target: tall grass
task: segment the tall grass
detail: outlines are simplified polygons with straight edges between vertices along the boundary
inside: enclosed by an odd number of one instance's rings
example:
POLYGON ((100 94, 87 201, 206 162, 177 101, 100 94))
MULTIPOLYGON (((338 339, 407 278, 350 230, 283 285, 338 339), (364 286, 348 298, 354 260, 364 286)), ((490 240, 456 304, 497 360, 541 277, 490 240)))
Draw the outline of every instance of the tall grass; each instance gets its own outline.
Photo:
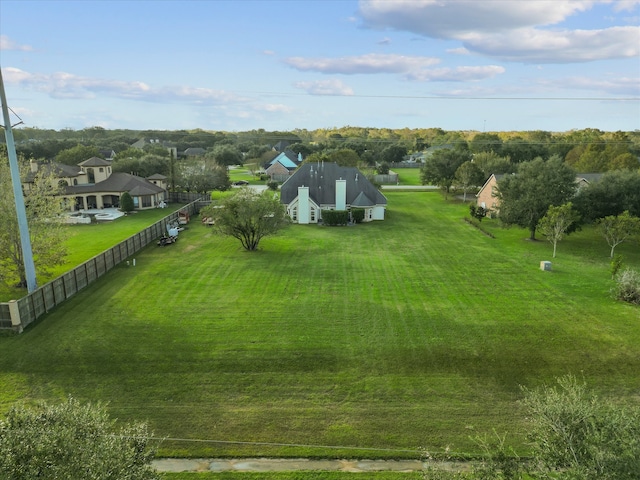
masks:
MULTIPOLYGON (((137 267, 120 266, 18 337, 0 338, 0 350, 6 360, 0 368, 0 410, 19 400, 62 398, 70 394, 82 399, 107 401, 112 415, 123 420, 148 420, 159 437, 207 441, 164 440, 162 455, 215 456, 239 455, 412 457, 419 448, 472 454, 477 449, 470 437, 494 430, 507 433, 509 443, 524 453, 526 425, 519 403, 521 385, 533 387, 569 372, 584 378, 592 387, 623 402, 637 401, 637 380, 640 369, 640 310, 612 299, 607 245, 588 228, 562 241, 551 272, 540 271, 538 263, 551 255, 549 243, 526 241, 527 232, 517 229, 505 230, 489 219, 482 224, 496 236, 493 240, 461 220, 468 207, 443 201, 439 193, 390 193, 387 221, 348 227, 292 226, 277 236, 264 239, 258 252, 245 252, 235 240, 214 235, 209 227, 193 223, 173 246, 148 248, 137 256, 137 267)), ((637 245, 620 246, 628 265, 640 266, 637 245)))

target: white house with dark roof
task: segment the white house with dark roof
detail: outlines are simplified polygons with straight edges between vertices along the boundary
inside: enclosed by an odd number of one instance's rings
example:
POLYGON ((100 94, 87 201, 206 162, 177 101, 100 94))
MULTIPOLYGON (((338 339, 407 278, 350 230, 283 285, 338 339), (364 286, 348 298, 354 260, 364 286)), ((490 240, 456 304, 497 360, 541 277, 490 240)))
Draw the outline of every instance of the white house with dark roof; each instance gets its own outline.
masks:
POLYGON ((287 211, 293 222, 301 224, 317 223, 321 218, 321 210, 349 210, 353 208, 362 208, 365 212, 364 221, 384 220, 387 203, 386 197, 355 167, 345 167, 332 163, 307 163, 302 165, 281 186, 281 202, 286 205, 287 211))

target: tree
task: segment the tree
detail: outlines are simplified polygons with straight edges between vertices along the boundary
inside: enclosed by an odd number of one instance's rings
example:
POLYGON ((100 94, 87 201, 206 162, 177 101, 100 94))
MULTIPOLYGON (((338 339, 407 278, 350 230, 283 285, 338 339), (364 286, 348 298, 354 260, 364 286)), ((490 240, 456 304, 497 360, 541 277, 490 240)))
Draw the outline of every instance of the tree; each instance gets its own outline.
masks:
POLYGON ((613 259, 615 247, 626 240, 640 233, 640 218, 630 215, 629 211, 626 211, 621 214, 616 216, 608 216, 600 219, 596 222, 597 228, 600 233, 606 240, 611 249, 610 256, 613 259))
POLYGON ((463 191, 463 202, 466 202, 466 195, 470 187, 481 185, 484 181, 484 173, 473 161, 466 161, 455 171, 455 181, 458 186, 462 187, 463 191))
POLYGON ((382 150, 380 154, 381 161, 389 164, 402 162, 404 158, 407 154, 407 148, 403 145, 398 143, 389 145, 382 150))
POLYGON ((356 167, 360 162, 360 158, 356 152, 350 149, 346 148, 335 150, 327 153, 327 159, 329 162, 333 162, 341 166, 350 167, 356 167))
POLYGON ((575 174, 571 168, 563 162, 561 158, 555 156, 546 161, 540 158, 519 164, 517 174, 506 176, 499 180, 497 186, 497 195, 500 201, 499 217, 507 225, 516 225, 529 230, 531 240, 535 240, 535 234, 539 220, 543 217, 551 205, 562 205, 572 198, 576 189, 575 174))
POLYGON ((603 217, 620 214, 627 209, 631 215, 640 217, 640 170, 633 171, 626 170, 622 171, 614 171, 605 173, 600 180, 580 189, 574 201, 576 207, 586 222, 591 222, 603 217))
POLYGON ((251 251, 257 250, 260 241, 263 237, 275 234, 289 223, 285 207, 271 191, 260 193, 250 188, 242 188, 231 196, 224 198, 220 205, 210 206, 203 209, 203 215, 212 218, 219 233, 238 239, 246 250, 251 251))
POLYGON ((469 151, 458 149, 441 149, 435 151, 431 156, 426 159, 420 173, 422 184, 434 184, 440 187, 448 194, 451 186, 454 181, 457 169, 464 163, 471 160, 471 155, 469 151))
POLYGON ((96 146, 85 146, 79 144, 71 148, 60 151, 56 156, 56 161, 63 164, 72 165, 76 165, 88 159, 100 155, 96 146))
POLYGON ((537 227, 538 231, 547 238, 549 242, 553 244, 553 258, 556 258, 556 253, 557 243, 562 240, 570 228, 579 218, 578 213, 574 210, 571 201, 561 206, 549 206, 546 214, 540 220, 537 227))
POLYGON ((133 199, 129 193, 124 191, 120 197, 120 208, 123 212, 127 213, 133 211, 135 207, 134 208, 134 203, 133 199))
POLYGON ((578 480, 636 480, 640 471, 640 411, 636 408, 625 408, 616 403, 603 400, 588 392, 584 383, 580 383, 571 375, 557 379, 558 386, 531 390, 524 388, 524 405, 528 411, 529 425, 529 438, 532 443, 534 462, 533 467, 542 473, 544 478, 562 478, 578 480))
MULTIPOLYGON (((52 267, 63 263, 66 252, 64 245, 66 230, 58 217, 64 213, 64 204, 53 196, 60 192, 57 178, 49 167, 45 165, 40 167, 26 188, 24 198, 32 250, 37 275, 48 275, 52 267)), ((7 282, 17 281, 18 286, 25 287, 26 283, 24 267, 24 258, 20 239, 18 219, 16 215, 15 202, 11 180, 8 157, 0 157, 0 229, 0 281, 7 282)), ((23 167, 21 174, 21 178, 26 178, 28 174, 23 167)))
POLYGON ((473 138, 469 144, 469 148, 473 153, 488 152, 493 152, 500 155, 502 149, 503 143, 499 136, 497 134, 485 133, 477 133, 473 138))
POLYGON ((217 165, 225 166, 236 165, 241 165, 243 162, 243 158, 241 152, 235 147, 231 145, 216 145, 211 152, 207 153, 207 158, 212 158, 217 165))
POLYGON ((150 435, 145 424, 135 424, 117 428, 102 405, 83 405, 70 397, 66 402, 58 405, 38 404, 34 407, 16 406, 10 409, 5 420, 0 420, 0 478, 10 478, 14 480, 29 480, 37 478, 60 479, 126 480, 154 480, 160 478, 150 465, 155 451, 148 445, 150 435))

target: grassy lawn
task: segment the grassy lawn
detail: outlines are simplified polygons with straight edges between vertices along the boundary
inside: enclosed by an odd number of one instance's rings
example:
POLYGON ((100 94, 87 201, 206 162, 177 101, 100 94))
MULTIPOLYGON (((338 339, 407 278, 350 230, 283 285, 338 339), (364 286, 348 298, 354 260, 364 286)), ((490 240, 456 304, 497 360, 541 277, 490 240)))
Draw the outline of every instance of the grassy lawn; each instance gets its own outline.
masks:
POLYGON ((253 175, 249 169, 245 166, 241 167, 234 167, 229 170, 230 179, 232 183, 241 180, 249 181, 248 182, 253 185, 263 185, 266 183, 260 180, 253 175))
POLYGON ((397 168, 399 169, 392 170, 399 175, 399 179, 400 185, 413 186, 418 186, 422 184, 420 177, 420 168, 397 168))
MULTIPOLYGON (((507 442, 525 453, 526 423, 518 403, 521 385, 534 387, 565 373, 575 373, 601 394, 623 402, 639 401, 640 309, 610 299, 609 246, 588 228, 561 241, 551 272, 539 271, 539 261, 552 259, 549 242, 527 242, 528 233, 519 229, 505 230, 489 218, 481 224, 497 236, 493 240, 462 220, 468 206, 444 201, 438 193, 389 192, 388 220, 352 227, 292 226, 276 237, 264 239, 259 252, 245 253, 236 240, 215 236, 210 229, 194 222, 176 244, 163 248, 150 246, 137 256, 137 267, 119 266, 19 336, 0 337, 4 361, 0 369, 0 412, 19 400, 75 398, 107 402, 111 415, 123 421, 146 420, 163 440, 160 454, 200 457, 245 456, 416 458, 418 448, 467 454, 479 451, 470 437, 492 432, 507 433, 507 442)), ((635 243, 617 247, 628 265, 640 269, 640 250, 635 243)))
POLYGON ((168 480, 425 480, 424 474, 420 472, 359 472, 355 473, 341 472, 330 472, 302 471, 300 472, 262 472, 258 473, 254 472, 249 473, 241 472, 224 472, 216 473, 212 472, 200 473, 167 473, 162 475, 162 478, 168 480))
MULTIPOLYGON (((85 225, 70 225, 66 227, 69 233, 66 241, 67 253, 65 263, 53 269, 51 277, 45 278, 38 278, 39 286, 64 273, 140 231, 181 207, 181 204, 170 204, 168 208, 147 210, 136 212, 109 222, 102 222, 85 225)), ((20 298, 26 294, 26 290, 13 288, 0 284, 0 301, 5 301, 15 298, 20 298)))

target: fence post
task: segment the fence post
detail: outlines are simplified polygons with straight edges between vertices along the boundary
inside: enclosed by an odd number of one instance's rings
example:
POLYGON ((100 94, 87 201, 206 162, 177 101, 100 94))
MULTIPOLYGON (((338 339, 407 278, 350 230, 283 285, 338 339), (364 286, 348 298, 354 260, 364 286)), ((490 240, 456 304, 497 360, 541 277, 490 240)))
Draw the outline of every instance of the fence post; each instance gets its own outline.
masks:
POLYGON ((18 333, 22 333, 23 329, 21 322, 20 313, 18 303, 16 300, 10 300, 8 303, 9 307, 10 315, 12 326, 18 333))

